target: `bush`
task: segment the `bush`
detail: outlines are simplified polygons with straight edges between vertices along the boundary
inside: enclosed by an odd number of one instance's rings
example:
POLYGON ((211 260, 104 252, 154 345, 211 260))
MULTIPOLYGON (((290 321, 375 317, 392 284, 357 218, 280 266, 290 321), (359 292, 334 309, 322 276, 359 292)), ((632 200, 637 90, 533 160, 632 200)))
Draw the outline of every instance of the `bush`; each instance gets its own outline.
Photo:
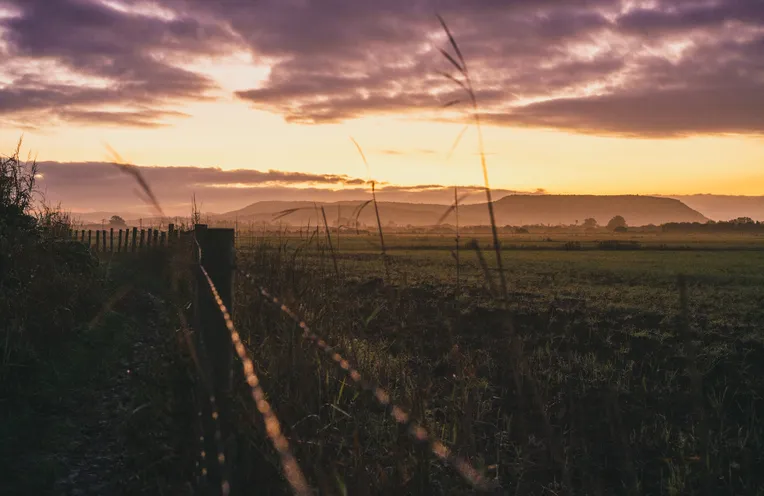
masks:
POLYGON ((35 211, 32 202, 34 190, 35 163, 23 163, 19 160, 17 151, 9 157, 0 157, 0 316, 0 372, 3 376, 10 370, 8 366, 29 361, 42 354, 56 351, 59 339, 96 311, 100 295, 98 290, 97 260, 83 244, 62 240, 59 236, 70 229, 68 217, 57 209, 43 207, 35 211))

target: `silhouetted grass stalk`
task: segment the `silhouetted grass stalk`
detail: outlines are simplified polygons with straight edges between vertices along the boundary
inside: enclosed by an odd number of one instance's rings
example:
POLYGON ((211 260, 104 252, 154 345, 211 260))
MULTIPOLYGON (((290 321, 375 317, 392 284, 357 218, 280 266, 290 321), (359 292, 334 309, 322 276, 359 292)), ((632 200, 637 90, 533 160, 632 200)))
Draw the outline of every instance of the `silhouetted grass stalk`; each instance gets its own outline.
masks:
MULTIPOLYGON (((443 55, 457 70, 461 74, 463 81, 447 73, 443 74, 446 78, 458 85, 467 95, 471 104, 474 122, 478 135, 478 145, 484 182, 493 240, 493 247, 495 252, 497 266, 499 273, 502 293, 505 303, 508 299, 508 291, 501 253, 501 248, 496 221, 485 155, 485 151, 478 105, 471 78, 466 62, 458 45, 450 30, 442 17, 437 16, 456 54, 458 61, 445 50, 441 49, 443 55)), ((451 106, 461 102, 459 101, 448 102, 445 106, 451 106)))
MULTIPOLYGON (((491 226, 492 236, 504 307, 509 306, 508 289, 503 264, 500 244, 486 162, 484 143, 477 100, 468 68, 462 53, 450 30, 442 17, 437 16, 457 57, 457 60, 444 49, 440 50, 442 54, 457 70, 461 76, 461 80, 447 73, 442 75, 459 86, 468 96, 472 111, 474 122, 478 135, 478 146, 485 187, 485 191, 491 226)), ((512 342, 511 351, 511 359, 513 363, 512 372, 515 381, 518 386, 522 384, 522 376, 526 377, 531 396, 535 406, 542 418, 544 434, 547 438, 549 443, 549 452, 555 462, 559 465, 563 478, 564 485, 569 489, 571 488, 570 477, 561 444, 554 433, 538 383, 532 373, 526 357, 518 348, 518 338, 515 331, 514 324, 511 320, 509 326, 509 338, 512 342)), ((489 282, 489 288, 493 285, 477 241, 473 241, 474 246, 489 282)), ((445 103, 446 108, 461 102, 458 101, 445 103)), ((518 389, 518 394, 522 395, 522 391, 518 389)))
POLYGON ((456 295, 458 299, 460 292, 460 243, 459 220, 459 208, 458 187, 454 186, 454 194, 455 226, 456 230, 455 235, 455 250, 456 272, 456 295))
MULTIPOLYGON (((372 192, 372 201, 374 206, 377 223, 380 242, 381 253, 383 261, 388 282, 391 280, 389 267, 383 232, 375 189, 375 181, 371 180, 370 179, 372 192)), ((351 138, 351 139, 360 154, 368 172, 369 170, 369 164, 362 149, 355 139, 351 138)), ((358 215, 360 215, 360 210, 364 207, 360 207, 358 215)))
POLYGON ((330 231, 327 221, 326 214, 324 207, 322 205, 321 211, 325 228, 328 246, 331 254, 335 271, 336 276, 339 277, 339 274, 337 258, 333 246, 330 231))

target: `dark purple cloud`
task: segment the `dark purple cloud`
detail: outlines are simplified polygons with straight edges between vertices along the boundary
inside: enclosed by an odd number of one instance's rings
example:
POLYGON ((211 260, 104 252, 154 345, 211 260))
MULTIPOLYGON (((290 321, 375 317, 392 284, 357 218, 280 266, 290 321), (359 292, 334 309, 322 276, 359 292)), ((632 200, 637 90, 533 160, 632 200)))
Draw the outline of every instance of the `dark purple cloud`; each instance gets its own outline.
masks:
POLYGON ((288 122, 307 123, 337 122, 372 115, 416 113, 434 119, 462 119, 459 114, 441 109, 442 104, 462 96, 436 72, 451 69, 436 48, 448 46, 434 15, 438 11, 448 21, 466 57, 486 121, 495 125, 561 128, 580 132, 637 136, 677 136, 704 133, 762 134, 764 75, 764 0, 658 0, 648 3, 623 0, 386 0, 262 0, 247 2, 236 0, 0 0, 0 6, 12 7, 18 15, 0 18, 0 51, 6 62, 0 72, 13 83, 0 87, 0 119, 41 119, 134 126, 155 126, 176 115, 181 101, 209 98, 216 84, 203 74, 189 70, 186 61, 244 50, 272 69, 261 85, 236 92, 237 97, 254 108, 282 115, 288 122), (84 78, 82 83, 60 82, 44 70, 29 70, 44 62, 84 78))
MULTIPOLYGON (((0 30, 5 62, 0 70, 11 83, 0 87, 0 115, 33 122, 38 125, 63 121, 139 126, 155 126, 167 116, 182 116, 169 107, 185 100, 204 100, 216 85, 208 77, 182 68, 181 63, 193 57, 222 54, 237 43, 236 36, 218 22, 207 22, 177 13, 174 19, 121 11, 97 0, 2 0, 0 10, 10 9, 12 16, 0 19, 0 30), (59 81, 66 74, 68 82, 59 81)), ((154 2, 130 2, 131 7, 150 7, 154 2)))
MULTIPOLYGON (((371 195, 365 180, 344 175, 299 173, 274 170, 260 171, 247 169, 231 170, 196 167, 151 167, 139 166, 138 170, 153 190, 164 210, 171 215, 183 215, 189 213, 192 194, 204 205, 205 211, 220 212, 235 210, 253 202, 266 200, 315 201, 364 200, 371 195)), ((94 162, 61 163, 57 162, 40 162, 38 166, 39 177, 37 185, 45 201, 76 211, 103 210, 130 212, 142 212, 144 205, 137 193, 135 181, 112 163, 94 162)), ((453 188, 439 185, 397 186, 380 183, 376 189, 379 200, 450 204, 453 200, 453 188)), ((459 195, 468 195, 463 201, 468 203, 484 201, 484 188, 473 186, 459 187, 459 195)), ((494 196, 517 193, 509 190, 495 190, 494 196)), ((537 190, 535 194, 542 194, 544 190, 537 190)))
POLYGON ((681 1, 663 0, 660 8, 649 9, 641 8, 632 10, 618 19, 618 27, 626 31, 648 36, 657 34, 680 33, 692 30, 717 29, 725 24, 736 23, 754 25, 764 25, 764 4, 759 0, 731 0, 706 2, 702 1, 681 1))

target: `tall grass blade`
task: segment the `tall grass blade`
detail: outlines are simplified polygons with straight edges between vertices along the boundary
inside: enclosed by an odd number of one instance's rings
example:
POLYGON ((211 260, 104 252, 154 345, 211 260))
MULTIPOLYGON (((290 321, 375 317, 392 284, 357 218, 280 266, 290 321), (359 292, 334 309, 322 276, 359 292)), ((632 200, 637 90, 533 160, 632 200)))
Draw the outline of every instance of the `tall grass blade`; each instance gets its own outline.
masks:
MULTIPOLYGON (((375 181, 371 180, 369 176, 369 181, 371 182, 372 194, 372 201, 374 205, 380 241, 381 252, 388 282, 390 279, 390 272, 384 238, 377 200, 376 198, 375 181)), ((355 139, 351 137, 351 139, 360 154, 370 176, 370 170, 368 162, 361 147, 355 139)))
POLYGON ((327 222, 326 213, 324 208, 322 205, 321 210, 326 233, 327 241, 332 258, 336 276, 339 278, 339 274, 338 265, 336 254, 334 250, 329 227, 327 222))

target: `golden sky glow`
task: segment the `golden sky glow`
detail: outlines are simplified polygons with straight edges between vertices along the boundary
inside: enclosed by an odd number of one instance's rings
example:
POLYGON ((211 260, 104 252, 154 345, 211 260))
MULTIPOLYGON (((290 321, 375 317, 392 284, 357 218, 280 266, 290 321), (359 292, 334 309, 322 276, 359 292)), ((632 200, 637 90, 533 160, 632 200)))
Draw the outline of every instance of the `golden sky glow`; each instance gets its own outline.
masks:
MULTIPOLYGON (((343 175, 364 179, 368 174, 349 137, 355 138, 366 151, 373 179, 395 185, 482 185, 475 128, 471 126, 449 161, 446 155, 463 127, 464 115, 458 106, 444 110, 442 103, 465 95, 436 72, 454 70, 437 49, 445 47, 456 56, 437 20, 401 0, 380 4, 350 2, 342 7, 313 2, 261 2, 253 6, 224 1, 160 0, 133 3, 122 0, 61 0, 53 10, 42 0, 7 0, 0 9, 0 54, 6 55, 0 74, 0 152, 9 153, 23 132, 26 148, 44 162, 110 161, 106 143, 130 163, 147 166, 211 167, 343 175)), ((605 194, 764 194, 764 75, 759 58, 764 46, 764 7, 735 0, 715 0, 703 3, 674 0, 591 0, 586 6, 545 0, 507 5, 434 1, 449 21, 466 55, 484 118, 483 130, 492 187, 510 190, 605 194)), ((323 182, 318 187, 342 187, 323 182)))
MULTIPOLYGON (((127 160, 138 165, 193 166, 218 166, 224 169, 248 168, 366 176, 365 168, 348 136, 353 136, 364 148, 376 180, 405 185, 430 184, 482 184, 475 130, 469 129, 448 162, 447 153, 463 125, 414 121, 412 116, 363 118, 339 124, 308 125, 287 123, 279 116, 249 108, 245 103, 231 99, 211 103, 197 103, 180 109, 191 117, 171 119, 168 126, 154 129, 64 125, 37 131, 5 127, 0 130, 0 148, 10 151, 22 132, 26 149, 36 153, 39 160, 72 161, 100 161, 110 159, 102 143, 107 142, 127 160)), ((755 195, 764 194, 764 140, 750 137, 718 136, 659 139, 599 137, 552 130, 520 129, 486 126, 484 131, 489 169, 493 186, 519 190, 543 188, 556 193, 614 194, 619 193, 656 194, 706 193, 755 195)))

